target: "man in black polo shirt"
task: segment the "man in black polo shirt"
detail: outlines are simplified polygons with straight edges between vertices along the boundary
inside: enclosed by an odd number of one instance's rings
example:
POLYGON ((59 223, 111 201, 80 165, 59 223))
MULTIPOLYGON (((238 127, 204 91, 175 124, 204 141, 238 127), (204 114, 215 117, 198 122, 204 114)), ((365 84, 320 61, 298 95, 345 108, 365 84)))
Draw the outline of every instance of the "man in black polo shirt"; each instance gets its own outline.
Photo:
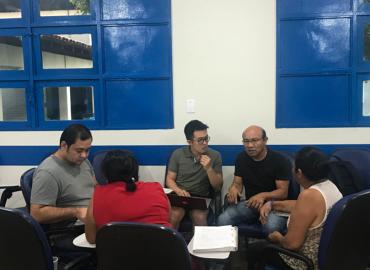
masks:
MULTIPOLYGON (((166 185, 175 192, 179 196, 196 196, 209 197, 210 188, 219 191, 222 187, 223 182, 222 177, 222 162, 220 153, 208 147, 208 143, 210 139, 207 132, 208 126, 197 120, 192 120, 185 126, 184 131, 188 145, 174 151, 170 159, 168 167, 168 172, 166 178, 166 185)), ((193 209, 190 214, 194 225, 207 225, 208 210, 193 209)), ((185 214, 185 208, 177 207, 172 206, 171 211, 171 223, 173 227, 177 229, 181 221, 185 214)))
MULTIPOLYGON (((287 199, 289 182, 292 173, 290 161, 280 154, 266 147, 267 139, 265 130, 257 126, 251 126, 244 130, 242 137, 245 150, 238 154, 235 165, 235 170, 233 182, 229 189, 227 199, 230 205, 218 218, 218 225, 238 225, 242 223, 252 223, 259 222, 260 215, 259 211, 265 202, 276 200, 282 200, 287 199), (246 201, 238 201, 243 189, 243 185, 245 188, 245 193, 246 201)), ((263 222, 263 230, 266 235, 274 231, 280 231, 284 229, 286 225, 286 219, 270 213, 266 222, 263 222)))

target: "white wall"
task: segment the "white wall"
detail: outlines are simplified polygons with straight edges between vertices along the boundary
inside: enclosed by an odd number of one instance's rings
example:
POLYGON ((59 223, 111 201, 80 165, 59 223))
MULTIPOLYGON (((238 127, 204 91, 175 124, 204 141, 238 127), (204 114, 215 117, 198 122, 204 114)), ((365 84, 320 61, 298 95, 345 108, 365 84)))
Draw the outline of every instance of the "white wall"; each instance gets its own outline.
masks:
MULTIPOLYGON (((275 129, 275 111, 276 27, 275 0, 172 0, 173 75, 174 93, 174 114, 175 126, 173 130, 113 131, 93 131, 94 145, 126 144, 137 145, 148 144, 152 145, 173 144, 184 144, 183 125, 191 119, 200 119, 210 126, 209 133, 212 138, 210 144, 240 144, 242 130, 247 126, 254 123, 266 127, 270 144, 350 144, 355 143, 370 144, 370 128, 281 129, 275 129), (188 98, 196 99, 195 113, 189 115, 185 111, 185 103, 188 98)), ((0 132, 0 145, 56 145, 61 132, 0 132)), ((143 180, 156 179, 163 181, 164 176, 164 167, 146 167, 141 169, 143 180)), ((0 182, 17 182, 21 169, 0 175, 0 182)), ((226 181, 230 182, 232 175, 232 167, 227 167, 224 172, 226 181)))

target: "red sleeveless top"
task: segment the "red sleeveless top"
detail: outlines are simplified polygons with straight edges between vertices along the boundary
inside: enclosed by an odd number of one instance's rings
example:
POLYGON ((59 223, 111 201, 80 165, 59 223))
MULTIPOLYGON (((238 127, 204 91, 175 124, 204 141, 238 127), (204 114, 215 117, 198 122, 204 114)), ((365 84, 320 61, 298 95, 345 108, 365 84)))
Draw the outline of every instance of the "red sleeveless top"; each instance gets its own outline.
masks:
POLYGON ((133 192, 126 191, 126 184, 123 182, 116 182, 105 185, 96 185, 93 196, 93 214, 97 229, 110 222, 117 222, 121 221, 130 222, 136 222, 163 225, 167 227, 171 227, 169 220, 169 202, 167 197, 163 190, 162 186, 157 182, 146 182, 138 181, 136 184, 137 189, 133 192))

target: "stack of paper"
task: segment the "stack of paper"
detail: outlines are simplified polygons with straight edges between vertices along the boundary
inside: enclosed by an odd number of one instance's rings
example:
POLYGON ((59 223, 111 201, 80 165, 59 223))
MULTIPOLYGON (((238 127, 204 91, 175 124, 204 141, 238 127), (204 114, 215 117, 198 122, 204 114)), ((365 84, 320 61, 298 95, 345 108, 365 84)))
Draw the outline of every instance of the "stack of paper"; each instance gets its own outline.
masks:
POLYGON ((193 245, 193 252, 225 252, 236 251, 238 248, 238 232, 237 227, 233 227, 231 226, 195 226, 194 232, 193 245))

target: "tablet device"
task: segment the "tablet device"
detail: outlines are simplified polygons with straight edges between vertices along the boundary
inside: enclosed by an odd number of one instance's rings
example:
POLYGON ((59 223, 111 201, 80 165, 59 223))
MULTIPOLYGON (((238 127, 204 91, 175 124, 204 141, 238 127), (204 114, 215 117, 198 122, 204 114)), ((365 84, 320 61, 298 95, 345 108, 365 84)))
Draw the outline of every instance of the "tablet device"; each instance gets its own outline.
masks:
POLYGON ((166 194, 170 200, 171 206, 175 206, 180 207, 187 209, 192 209, 207 210, 211 200, 210 198, 198 197, 194 196, 188 197, 179 196, 173 193, 166 194))

